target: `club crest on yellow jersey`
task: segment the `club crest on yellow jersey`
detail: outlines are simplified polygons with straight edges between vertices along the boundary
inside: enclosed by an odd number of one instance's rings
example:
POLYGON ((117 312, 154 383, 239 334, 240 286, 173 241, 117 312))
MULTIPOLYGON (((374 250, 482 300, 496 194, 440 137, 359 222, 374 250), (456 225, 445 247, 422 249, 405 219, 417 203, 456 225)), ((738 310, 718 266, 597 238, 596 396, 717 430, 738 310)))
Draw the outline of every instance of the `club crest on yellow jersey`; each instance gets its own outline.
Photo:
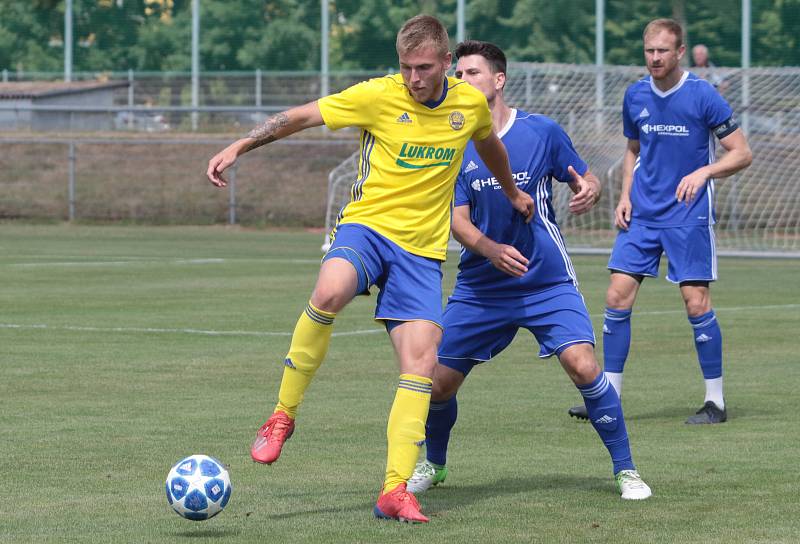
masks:
POLYGON ((458 130, 462 129, 465 123, 465 116, 461 112, 457 111, 453 111, 449 116, 449 124, 453 130, 458 130))

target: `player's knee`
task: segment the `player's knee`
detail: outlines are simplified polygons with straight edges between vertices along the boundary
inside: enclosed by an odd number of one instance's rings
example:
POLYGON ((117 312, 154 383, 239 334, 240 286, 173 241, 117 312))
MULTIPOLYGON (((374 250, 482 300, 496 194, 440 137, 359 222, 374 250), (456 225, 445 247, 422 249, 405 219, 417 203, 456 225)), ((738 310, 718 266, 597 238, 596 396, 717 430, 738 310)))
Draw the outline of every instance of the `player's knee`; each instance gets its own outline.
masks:
POLYGON ((625 298, 620 290, 613 283, 607 288, 606 299, 606 307, 616 309, 625 309, 623 302, 625 298))
POLYGON ((595 380, 601 371, 599 366, 593 358, 592 360, 587 360, 581 361, 572 367, 572 378, 574 383, 579 384, 588 384, 595 380))
POLYGON ((711 297, 708 282, 682 282, 680 285, 681 293, 683 297, 688 317, 697 317, 705 314, 712 310, 711 297))
POLYGON ((697 317, 705 314, 711 311, 711 306, 710 301, 702 300, 694 300, 690 301, 686 301, 686 308, 688 317, 697 317))
POLYGON ((409 374, 429 378, 434 381, 434 375, 437 360, 435 350, 435 346, 432 346, 429 353, 428 350, 414 352, 416 351, 407 351, 399 353, 399 361, 401 374, 409 374))
POLYGON ((315 288, 311 298, 311 303, 317 308, 326 312, 337 313, 344 308, 354 295, 351 289, 345 289, 337 285, 322 285, 318 284, 315 288))
POLYGON ((459 384, 452 382, 448 382, 444 383, 440 381, 435 380, 432 387, 431 398, 432 402, 443 402, 453 397, 457 392, 459 388, 459 384))
POLYGON ((432 401, 437 402, 442 402, 447 400, 454 396, 457 392, 464 380, 465 376, 457 371, 447 369, 450 371, 442 371, 441 364, 434 373, 434 377, 432 387, 432 401))
POLYGON ((633 306, 634 294, 625 290, 620 289, 618 286, 610 285, 607 291, 606 298, 606 307, 618 310, 628 310, 633 306))
POLYGON ((639 286, 644 277, 618 273, 612 273, 610 283, 606 295, 606 307, 618 310, 627 310, 631 309, 635 301, 639 286))
POLYGON ((595 380, 601 371, 590 344, 578 344, 569 348, 560 354, 560 359, 565 370, 573 382, 577 385, 582 385, 590 383, 595 380))
POLYGON ((684 292, 684 301, 688 317, 698 317, 711 311, 711 299, 709 291, 706 288, 701 290, 694 290, 688 293, 684 292))

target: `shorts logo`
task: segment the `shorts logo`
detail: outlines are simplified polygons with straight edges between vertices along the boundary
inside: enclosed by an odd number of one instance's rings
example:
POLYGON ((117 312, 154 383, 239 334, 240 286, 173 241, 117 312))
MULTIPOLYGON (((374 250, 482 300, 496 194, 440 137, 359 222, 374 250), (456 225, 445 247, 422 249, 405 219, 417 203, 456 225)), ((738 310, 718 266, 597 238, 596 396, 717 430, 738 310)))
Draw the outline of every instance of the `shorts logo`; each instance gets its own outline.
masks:
POLYGON ((463 114, 459 111, 455 111, 450 114, 449 119, 449 124, 453 130, 458 130, 462 129, 465 123, 465 118, 463 114))
POLYGON ((294 364, 290 358, 286 358, 284 361, 284 365, 290 368, 295 369, 296 369, 295 365, 294 364))

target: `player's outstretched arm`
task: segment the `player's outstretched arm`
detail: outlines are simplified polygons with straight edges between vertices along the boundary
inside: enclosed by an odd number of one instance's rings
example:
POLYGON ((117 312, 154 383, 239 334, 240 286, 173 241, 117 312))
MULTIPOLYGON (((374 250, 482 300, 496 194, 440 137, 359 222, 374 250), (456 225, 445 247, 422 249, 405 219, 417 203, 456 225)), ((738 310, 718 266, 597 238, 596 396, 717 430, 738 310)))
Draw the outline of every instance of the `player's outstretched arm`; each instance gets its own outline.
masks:
POLYGON ((623 159, 623 174, 622 187, 619 201, 615 211, 615 225, 619 228, 627 230, 630 223, 632 211, 632 206, 630 196, 633 180, 633 171, 635 163, 640 151, 640 144, 639 140, 628 139, 625 152, 623 159))
POLYGON ((505 147, 493 130, 488 137, 483 140, 473 140, 476 150, 483 161, 499 182, 505 195, 509 198, 513 207, 526 217, 526 222, 530 222, 533 216, 535 206, 532 197, 528 194, 518 189, 514 182, 505 147))
POLYGON ((527 271, 528 260, 513 246, 498 243, 488 237, 473 224, 470 219, 470 205, 462 205, 454 208, 452 226, 453 235, 462 245, 470 251, 486 258, 499 270, 512 276, 519 277, 523 276, 527 271))
POLYGON ((574 180, 568 183, 574 194, 569 203, 569 211, 575 215, 579 215, 588 212, 600 200, 601 192, 601 185, 599 179, 592 173, 588 169, 582 177, 571 165, 567 169, 574 180))
POLYGON ((233 165, 238 157, 246 152, 310 127, 319 126, 324 122, 317 102, 314 101, 268 117, 263 124, 250 131, 247 136, 234 142, 210 159, 207 170, 207 176, 211 183, 218 187, 225 187, 228 183, 222 175, 225 169, 233 165))
POLYGON ((732 133, 720 140, 721 145, 726 149, 727 153, 716 162, 700 168, 681 179, 676 191, 676 197, 679 202, 690 203, 698 192, 710 178, 716 179, 727 177, 749 166, 752 161, 752 153, 742 130, 738 128, 732 133))

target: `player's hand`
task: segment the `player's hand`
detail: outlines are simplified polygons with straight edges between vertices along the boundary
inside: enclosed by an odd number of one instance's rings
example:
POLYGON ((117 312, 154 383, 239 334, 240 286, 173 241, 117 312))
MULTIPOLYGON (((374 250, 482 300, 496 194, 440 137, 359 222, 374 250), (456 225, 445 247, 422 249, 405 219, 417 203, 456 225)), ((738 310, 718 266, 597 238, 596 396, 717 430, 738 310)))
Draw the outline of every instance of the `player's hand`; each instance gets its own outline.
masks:
POLYGON ((227 180, 221 175, 226 169, 234 164, 238 156, 238 153, 232 144, 221 151, 209 160, 208 166, 206 174, 210 182, 217 187, 223 187, 227 186, 227 180))
POLYGON ((494 244, 487 257, 494 266, 499 270, 509 275, 516 277, 522 277, 528 270, 527 266, 528 261, 517 249, 512 246, 504 244, 494 244))
POLYGON ((632 205, 629 198, 621 197, 618 205, 615 210, 615 225, 619 228, 626 230, 628 230, 631 218, 632 210, 632 205))
POLYGON ((533 198, 527 193, 518 189, 517 190, 513 198, 510 199, 512 207, 526 217, 526 223, 529 223, 533 217, 535 209, 535 204, 533 198))
POLYGON ((578 191, 571 199, 568 206, 570 212, 576 215, 580 215, 589 211, 599 199, 599 190, 595 183, 591 183, 582 176, 570 165, 568 168, 569 173, 573 176, 574 184, 578 187, 578 191))
POLYGON ((682 178, 676 189, 676 198, 678 202, 683 202, 688 206, 693 200, 697 194, 706 183, 708 178, 703 169, 701 168, 682 178))

